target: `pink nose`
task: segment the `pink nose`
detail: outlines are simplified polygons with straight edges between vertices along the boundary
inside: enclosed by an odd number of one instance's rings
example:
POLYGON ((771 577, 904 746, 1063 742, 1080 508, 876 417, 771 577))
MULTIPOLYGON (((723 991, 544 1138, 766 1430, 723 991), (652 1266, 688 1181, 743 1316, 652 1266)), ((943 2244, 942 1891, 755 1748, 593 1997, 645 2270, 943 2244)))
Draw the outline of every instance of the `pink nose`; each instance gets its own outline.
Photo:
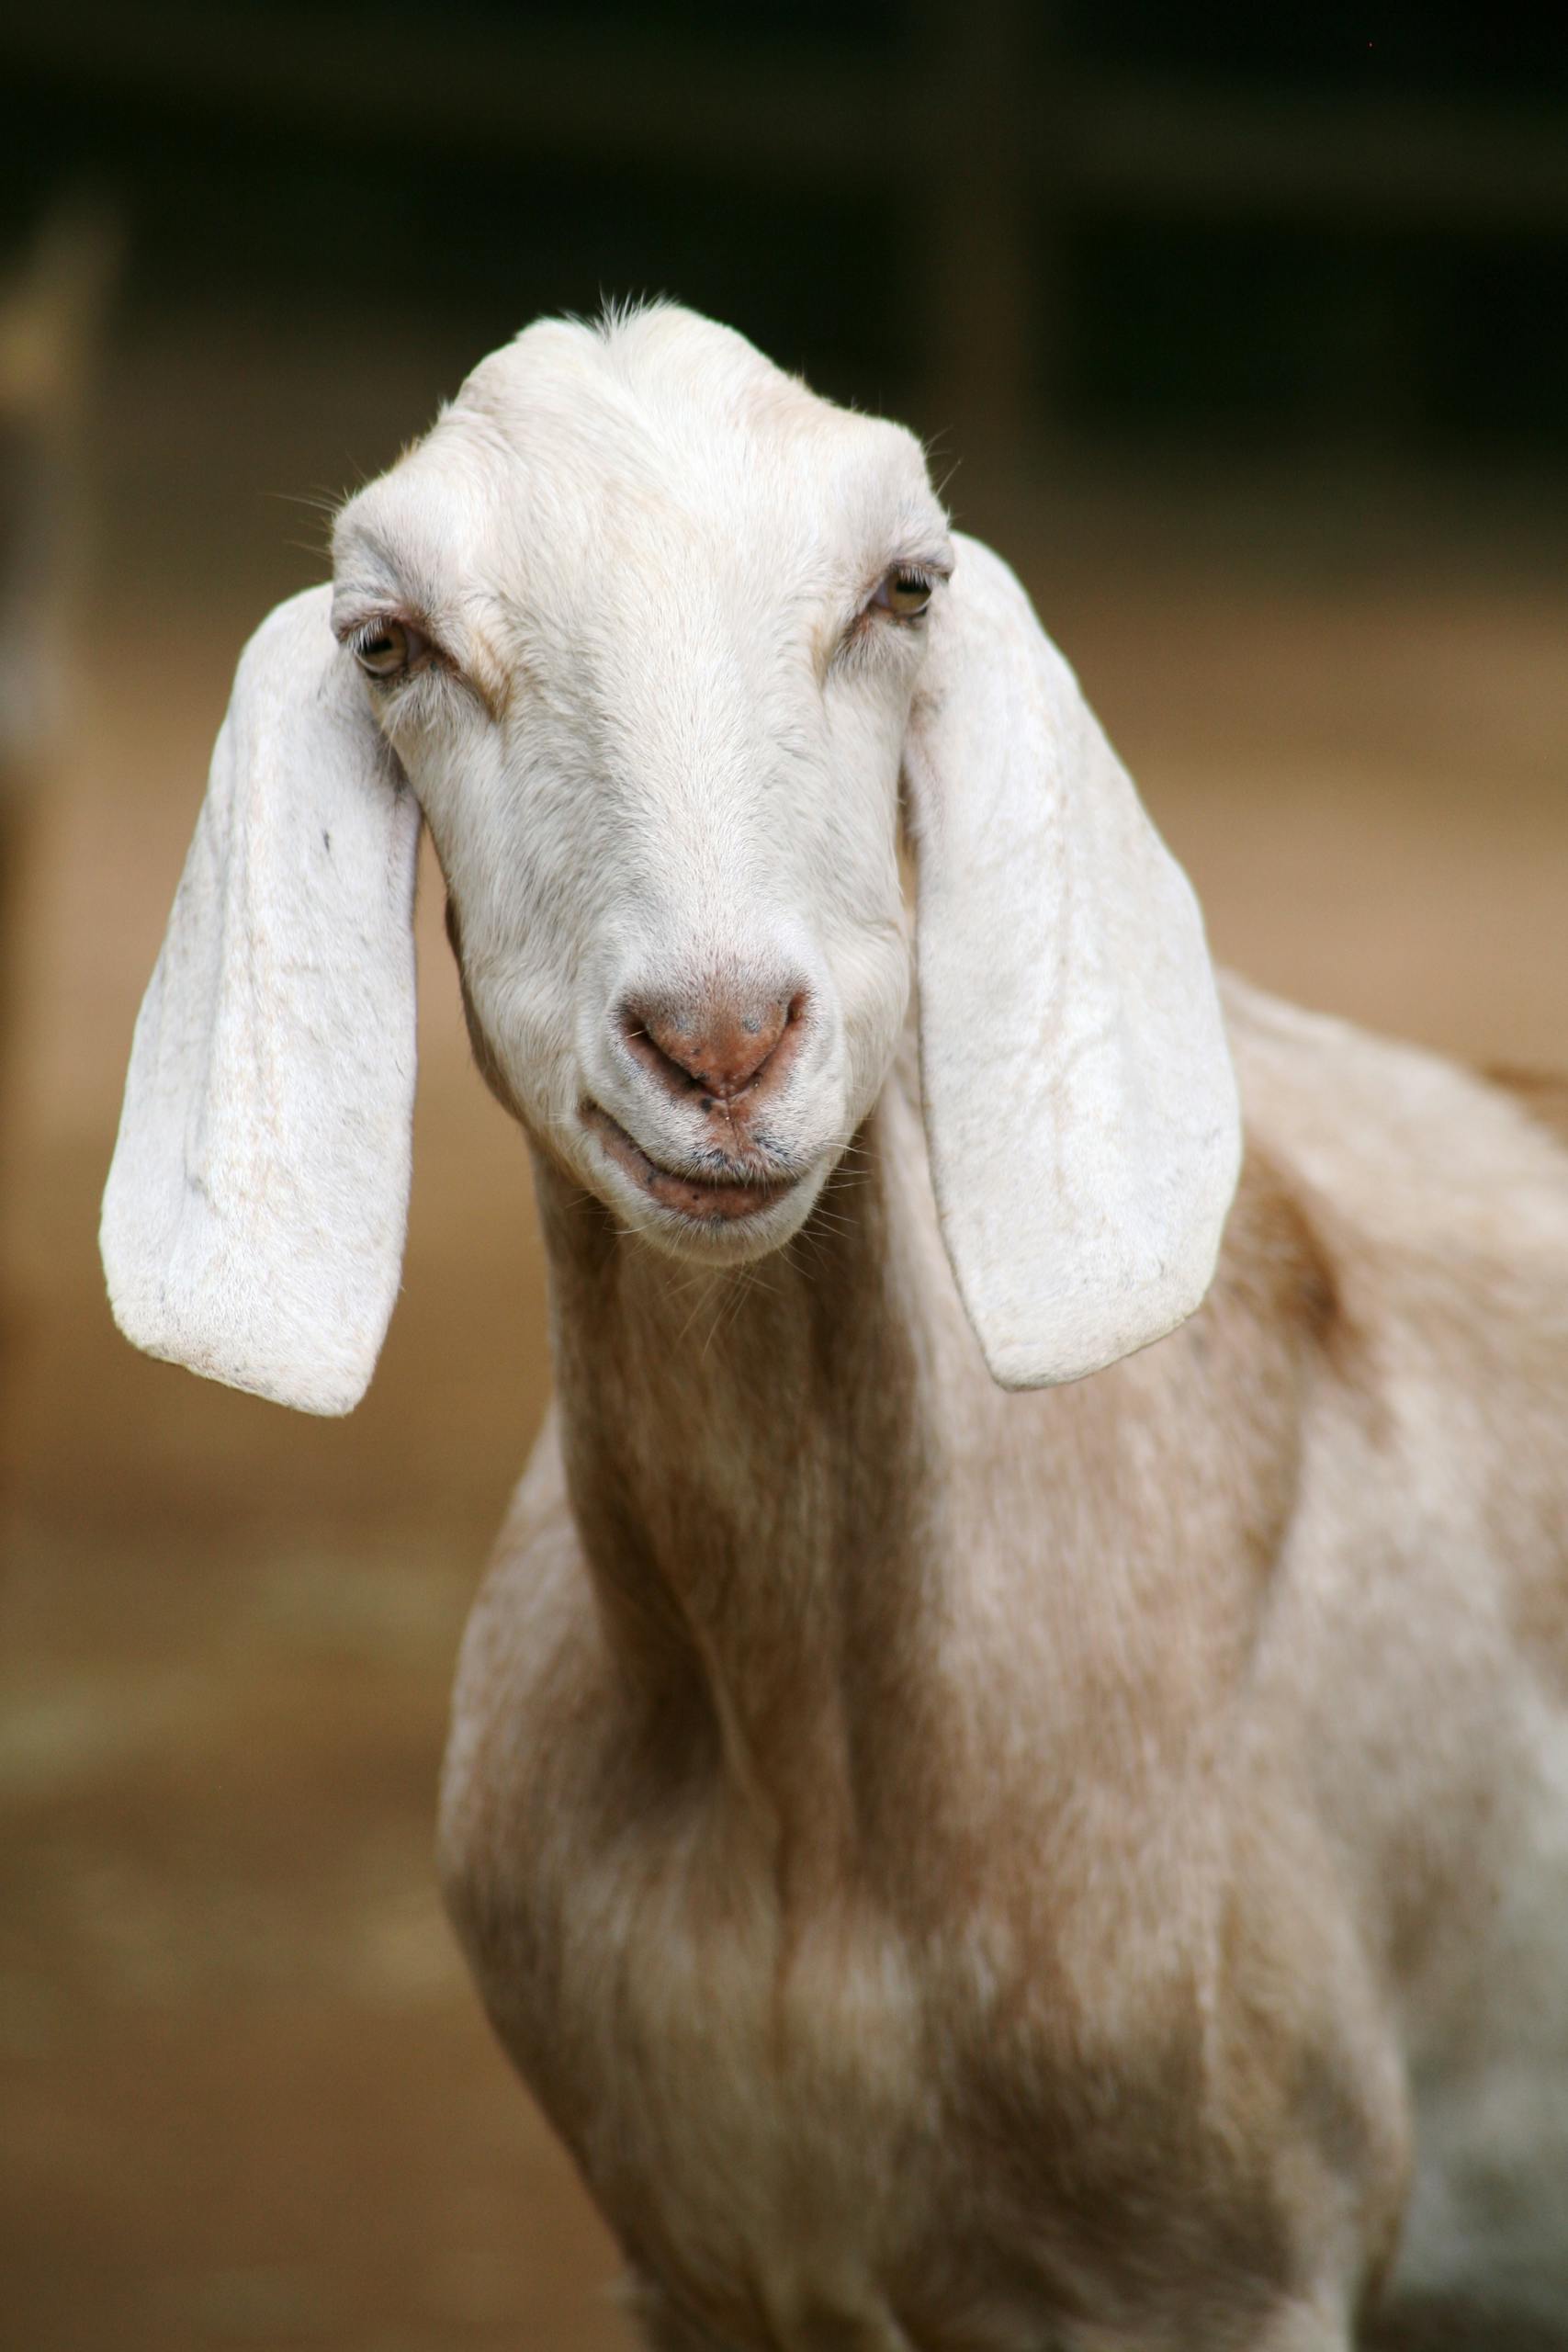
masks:
POLYGON ((672 1093, 684 1097, 694 1091, 727 1102, 781 1069, 792 1035, 806 1004, 805 991, 764 997, 716 988, 698 998, 673 1002, 644 997, 625 1000, 619 1011, 623 1036, 645 1069, 672 1093))

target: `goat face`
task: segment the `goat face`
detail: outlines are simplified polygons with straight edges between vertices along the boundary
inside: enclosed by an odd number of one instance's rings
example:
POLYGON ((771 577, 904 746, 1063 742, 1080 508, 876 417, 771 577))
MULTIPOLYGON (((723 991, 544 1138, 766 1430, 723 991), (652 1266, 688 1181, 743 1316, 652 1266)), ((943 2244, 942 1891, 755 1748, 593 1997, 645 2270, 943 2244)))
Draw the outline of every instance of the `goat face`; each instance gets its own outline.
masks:
POLYGON ((932 595, 942 594, 953 555, 917 442, 902 429, 834 408, 773 368, 737 335, 680 312, 654 311, 604 333, 554 323, 536 327, 479 368, 423 444, 346 507, 336 528, 333 628, 367 668, 376 714, 424 810, 444 869, 480 1065, 536 1139, 634 1228, 681 1254, 732 1260, 773 1249, 798 1227, 883 1081, 904 1016, 910 963, 897 848, 899 764, 932 595))
POLYGON ((482 365, 423 443, 340 516, 333 587, 296 596, 264 623, 243 656, 189 858, 138 1028, 101 1237, 114 1311, 139 1344, 244 1387, 324 1412, 347 1410, 368 1381, 398 1286, 408 1188, 415 1037, 411 912, 419 808, 439 850, 480 1066, 539 1144, 633 1228, 676 1253, 733 1263, 778 1246, 800 1225, 884 1080, 902 1022, 911 964, 896 840, 901 774, 916 854, 922 1113, 942 1234, 964 1304, 995 1377, 1012 1387, 1079 1377, 1173 1329, 1208 1285, 1240 1158, 1236 1097, 1197 907, 1017 581, 988 549, 948 536, 911 437, 819 402, 728 331, 660 309, 603 329, 541 325, 482 365))

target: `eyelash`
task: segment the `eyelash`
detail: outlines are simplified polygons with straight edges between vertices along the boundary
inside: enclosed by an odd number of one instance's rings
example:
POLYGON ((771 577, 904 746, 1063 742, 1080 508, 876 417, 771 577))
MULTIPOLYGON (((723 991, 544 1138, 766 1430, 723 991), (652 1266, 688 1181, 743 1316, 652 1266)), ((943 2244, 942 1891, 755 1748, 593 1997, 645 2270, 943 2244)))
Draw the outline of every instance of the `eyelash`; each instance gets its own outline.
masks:
MULTIPOLYGON (((916 564, 892 566, 881 582, 867 608, 893 609, 879 603, 882 589, 890 586, 899 592, 922 594, 929 599, 936 585, 936 575, 925 567, 916 564)), ((905 623, 923 617, 924 605, 917 612, 907 615, 891 612, 894 618, 905 623)))
POLYGON ((922 562, 895 563, 884 572, 850 623, 840 639, 835 661, 850 663, 865 657, 884 624, 890 622, 899 634, 918 634, 922 628, 928 606, 909 615, 901 615, 878 600, 888 583, 906 591, 922 592, 929 597, 948 574, 922 562))
POLYGON ((390 689, 404 684, 443 657, 427 629, 398 615, 374 614, 356 626, 344 639, 344 647, 376 683, 390 689), (365 658, 378 643, 389 643, 395 639, 403 640, 405 659, 400 667, 384 671, 374 668, 365 658))

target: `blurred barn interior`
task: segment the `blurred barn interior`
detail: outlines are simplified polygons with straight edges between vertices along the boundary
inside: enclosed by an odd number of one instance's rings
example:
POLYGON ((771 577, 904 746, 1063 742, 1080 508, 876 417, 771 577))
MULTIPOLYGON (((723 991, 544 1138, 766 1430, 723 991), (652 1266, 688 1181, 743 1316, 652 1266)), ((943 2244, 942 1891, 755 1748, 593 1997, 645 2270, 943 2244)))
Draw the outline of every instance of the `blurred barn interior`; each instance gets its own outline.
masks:
POLYGON ((423 1065, 406 1289, 370 1398, 346 1425, 308 1423, 133 1356, 108 1323, 94 1237, 132 1018, 157 947, 240 643, 271 602, 320 575, 332 501, 389 461, 476 357, 540 311, 662 290, 731 322, 829 394, 904 415, 928 436, 957 519, 997 542, 1022 572, 1205 899, 1218 952, 1283 992, 1482 1059, 1568 1062, 1568 20, 1551 11, 1171 10, 1146 0, 719 9, 694 0, 448 0, 446 6, 12 0, 0 93, 0 1414, 6 1563, 0 1600, 0 2334, 28 2352, 327 2345, 351 2352, 593 2352, 619 2342, 611 2248, 490 2041, 438 1913, 427 1850, 457 1630, 548 1383, 524 1148, 471 1076, 434 888, 423 891, 423 1065))

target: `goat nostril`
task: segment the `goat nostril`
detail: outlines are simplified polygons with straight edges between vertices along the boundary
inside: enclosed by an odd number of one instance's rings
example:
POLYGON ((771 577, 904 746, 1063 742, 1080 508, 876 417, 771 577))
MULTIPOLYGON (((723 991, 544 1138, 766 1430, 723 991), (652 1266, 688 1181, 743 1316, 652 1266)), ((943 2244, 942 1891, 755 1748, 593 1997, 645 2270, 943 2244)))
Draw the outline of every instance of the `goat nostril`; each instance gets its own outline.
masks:
POLYGON ((703 1110, 709 1111, 755 1084, 806 1008, 807 992, 799 989, 790 996, 739 1000, 726 991, 666 1005, 646 1000, 626 1000, 620 1008, 619 1023, 625 1043, 645 1069, 672 1092, 701 1094, 703 1110))

